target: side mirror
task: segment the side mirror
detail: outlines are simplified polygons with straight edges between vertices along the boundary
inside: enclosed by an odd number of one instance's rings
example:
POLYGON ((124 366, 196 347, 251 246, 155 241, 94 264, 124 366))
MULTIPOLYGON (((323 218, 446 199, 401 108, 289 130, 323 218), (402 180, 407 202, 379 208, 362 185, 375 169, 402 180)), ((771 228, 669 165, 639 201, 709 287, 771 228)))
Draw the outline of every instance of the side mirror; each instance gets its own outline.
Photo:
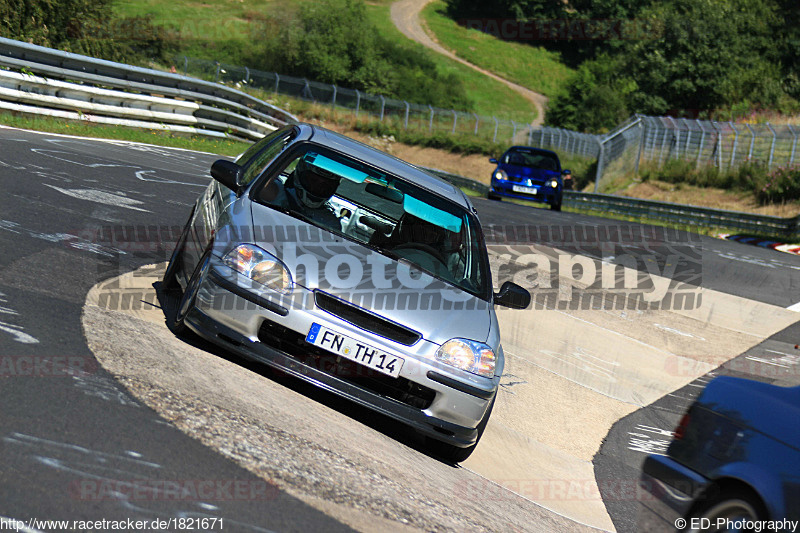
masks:
POLYGON ((490 157, 489 162, 494 164, 498 164, 498 160, 495 158, 491 158, 490 157))
POLYGON ((224 159, 219 159, 212 164, 211 171, 211 176, 223 185, 232 190, 238 196, 241 192, 241 183, 243 172, 243 168, 237 164, 224 159))
POLYGON ((563 169, 561 173, 563 175, 571 175, 571 171, 568 169, 563 169))
POLYGON ((531 297, 530 292, 515 283, 508 281, 504 282, 499 291, 494 295, 496 304, 515 309, 525 309, 530 305, 531 297))

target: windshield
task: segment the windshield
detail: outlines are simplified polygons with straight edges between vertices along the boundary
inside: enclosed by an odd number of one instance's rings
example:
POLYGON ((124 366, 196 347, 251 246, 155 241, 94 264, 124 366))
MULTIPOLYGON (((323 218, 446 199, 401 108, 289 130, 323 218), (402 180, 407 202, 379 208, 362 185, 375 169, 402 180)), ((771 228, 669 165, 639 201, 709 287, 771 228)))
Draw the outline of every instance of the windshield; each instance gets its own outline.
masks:
POLYGON ((554 171, 559 171, 559 163, 557 158, 550 154, 532 150, 518 149, 514 149, 508 151, 503 157, 503 163, 508 164, 542 169, 554 171))
POLYGON ((256 201, 366 246, 390 258, 407 262, 435 277, 483 299, 488 299, 489 278, 477 219, 465 208, 395 176, 312 143, 303 143, 255 194, 256 201))

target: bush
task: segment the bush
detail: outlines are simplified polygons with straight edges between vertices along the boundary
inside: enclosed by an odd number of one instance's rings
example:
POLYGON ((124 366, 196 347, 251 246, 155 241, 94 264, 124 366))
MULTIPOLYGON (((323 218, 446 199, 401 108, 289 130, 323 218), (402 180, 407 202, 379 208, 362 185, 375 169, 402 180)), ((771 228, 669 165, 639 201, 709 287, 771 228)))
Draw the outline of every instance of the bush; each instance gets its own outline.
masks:
POLYGON ((765 182, 762 187, 755 191, 760 205, 783 202, 787 201, 800 200, 800 166, 794 165, 789 167, 779 167, 768 175, 765 182))
POLYGON ((297 13, 284 14, 280 24, 274 24, 278 31, 264 42, 262 51, 251 65, 256 68, 278 72, 404 100, 448 108, 471 110, 472 106, 461 81, 455 74, 445 75, 439 73, 435 64, 422 53, 413 48, 398 45, 382 37, 369 19, 362 0, 325 0, 321 2, 302 3, 297 13))
POLYGON ((154 25, 150 17, 113 18, 110 0, 0 0, 0 36, 39 45, 120 62, 136 62, 145 59, 164 59, 168 54, 171 43, 169 31, 154 25))

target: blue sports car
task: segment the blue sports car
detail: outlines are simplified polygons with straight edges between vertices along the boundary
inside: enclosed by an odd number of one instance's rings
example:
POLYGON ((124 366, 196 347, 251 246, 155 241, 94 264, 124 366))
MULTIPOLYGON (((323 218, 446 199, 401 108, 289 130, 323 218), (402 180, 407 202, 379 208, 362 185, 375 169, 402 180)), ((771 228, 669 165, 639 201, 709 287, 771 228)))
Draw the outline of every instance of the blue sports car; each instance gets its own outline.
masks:
POLYGON ((642 468, 641 484, 654 497, 643 499, 644 507, 640 513, 638 531, 726 532, 731 531, 794 531, 800 519, 800 428, 797 422, 800 417, 800 386, 784 387, 722 375, 710 382, 679 423, 666 454, 647 456, 642 468), (788 522, 794 525, 786 529, 788 522))
POLYGON ((504 197, 524 199, 549 204, 552 210, 561 210, 564 185, 562 176, 570 174, 570 170, 562 170, 558 155, 551 151, 542 149, 522 146, 513 146, 504 153, 499 160, 492 157, 489 161, 498 165, 492 173, 490 190, 488 194, 489 199, 498 200, 504 197))

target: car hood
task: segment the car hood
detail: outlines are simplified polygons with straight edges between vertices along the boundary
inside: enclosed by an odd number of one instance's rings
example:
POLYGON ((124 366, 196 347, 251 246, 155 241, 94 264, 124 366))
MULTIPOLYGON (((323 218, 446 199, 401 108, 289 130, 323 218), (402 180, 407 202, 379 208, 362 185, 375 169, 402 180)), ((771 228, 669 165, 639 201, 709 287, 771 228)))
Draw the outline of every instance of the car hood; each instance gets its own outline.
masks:
POLYGON ((508 177, 527 179, 531 179, 537 181, 543 181, 552 178, 561 176, 559 172, 545 169, 522 166, 505 164, 500 167, 507 173, 508 177))
POLYGON ((463 338, 485 342, 489 336, 493 311, 491 304, 453 286, 418 270, 404 262, 398 262, 360 244, 335 235, 327 231, 266 206, 254 203, 252 207, 254 243, 277 257, 286 265, 296 284, 310 290, 320 290, 416 331, 429 341, 439 344, 453 338, 463 338))

